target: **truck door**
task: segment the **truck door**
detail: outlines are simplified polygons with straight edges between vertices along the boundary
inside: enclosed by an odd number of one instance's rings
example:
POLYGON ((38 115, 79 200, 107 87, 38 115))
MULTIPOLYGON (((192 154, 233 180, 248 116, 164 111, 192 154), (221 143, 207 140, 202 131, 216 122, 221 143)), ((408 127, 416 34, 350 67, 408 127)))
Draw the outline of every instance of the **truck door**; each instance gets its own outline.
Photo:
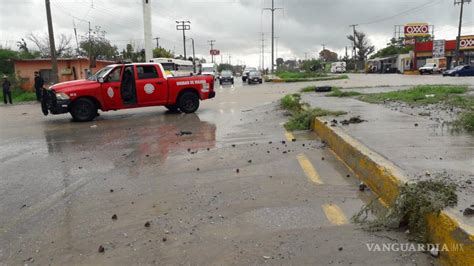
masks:
POLYGON ((136 65, 136 87, 138 102, 139 106, 146 106, 166 104, 168 99, 168 88, 166 79, 156 65, 149 64, 147 65, 136 65))
POLYGON ((104 82, 101 84, 101 88, 102 92, 101 91, 103 101, 105 106, 102 107, 106 110, 111 110, 122 109, 123 107, 121 93, 121 80, 122 66, 120 66, 115 68, 104 78, 104 82))

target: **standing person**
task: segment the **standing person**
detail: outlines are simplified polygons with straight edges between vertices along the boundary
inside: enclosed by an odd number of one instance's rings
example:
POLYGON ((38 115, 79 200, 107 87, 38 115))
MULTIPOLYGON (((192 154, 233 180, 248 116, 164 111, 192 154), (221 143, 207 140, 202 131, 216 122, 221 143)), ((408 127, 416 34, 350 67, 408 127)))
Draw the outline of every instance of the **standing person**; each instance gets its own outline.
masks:
POLYGON ((35 72, 34 86, 36 94, 37 101, 40 102, 41 100, 42 91, 44 84, 44 80, 41 76, 39 72, 35 72))
POLYGON ((3 93, 4 103, 7 104, 7 96, 10 104, 12 104, 11 88, 11 84, 6 75, 4 75, 3 80, 4 78, 2 85, 3 93))

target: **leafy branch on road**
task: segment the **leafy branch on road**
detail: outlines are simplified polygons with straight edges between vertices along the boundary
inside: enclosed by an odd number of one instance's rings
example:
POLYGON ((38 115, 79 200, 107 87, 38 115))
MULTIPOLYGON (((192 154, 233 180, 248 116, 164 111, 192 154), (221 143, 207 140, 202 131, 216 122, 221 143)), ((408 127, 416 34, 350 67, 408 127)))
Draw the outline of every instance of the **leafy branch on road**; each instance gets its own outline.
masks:
POLYGON ((369 220, 369 213, 377 213, 375 208, 374 201, 362 207, 360 211, 352 217, 352 221, 357 224, 363 225, 364 228, 370 231, 380 230, 384 228, 388 228, 402 226, 406 225, 409 230, 409 236, 410 240, 420 243, 429 243, 427 223, 427 214, 433 214, 438 215, 445 207, 452 207, 456 205, 458 200, 455 185, 442 180, 428 180, 414 183, 408 183, 401 187, 400 192, 394 204, 384 215, 376 216, 375 220, 369 220))
POLYGON ((287 95, 280 100, 280 106, 284 109, 290 111, 291 115, 289 121, 284 125, 286 129, 291 130, 306 130, 310 129, 312 121, 317 117, 326 116, 337 116, 342 115, 347 113, 339 111, 331 111, 319 108, 310 108, 308 104, 301 102, 301 95, 297 93, 287 95))

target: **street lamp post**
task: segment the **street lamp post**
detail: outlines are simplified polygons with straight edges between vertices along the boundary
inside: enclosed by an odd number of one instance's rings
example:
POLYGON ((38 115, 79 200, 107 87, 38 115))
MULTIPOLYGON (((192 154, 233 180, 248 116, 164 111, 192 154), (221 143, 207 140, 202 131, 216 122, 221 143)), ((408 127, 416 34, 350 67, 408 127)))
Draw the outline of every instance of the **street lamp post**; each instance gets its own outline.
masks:
POLYGON ((195 54, 195 49, 194 38, 188 38, 192 41, 193 55, 193 65, 194 73, 196 73, 196 69, 195 54))

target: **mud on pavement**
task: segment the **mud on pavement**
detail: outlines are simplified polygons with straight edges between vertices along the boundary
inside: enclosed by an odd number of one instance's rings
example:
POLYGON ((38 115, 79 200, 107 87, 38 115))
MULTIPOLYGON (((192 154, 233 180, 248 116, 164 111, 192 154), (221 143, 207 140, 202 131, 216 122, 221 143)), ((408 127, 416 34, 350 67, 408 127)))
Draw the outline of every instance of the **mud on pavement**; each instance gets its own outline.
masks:
POLYGON ((313 134, 305 132, 287 133, 281 125, 287 117, 273 104, 230 112, 207 109, 196 115, 172 114, 154 110, 106 115, 93 123, 82 124, 68 123, 67 118, 47 120, 41 132, 34 132, 20 141, 18 136, 10 135, 9 140, 2 140, 2 148, 9 153, 2 156, 3 171, 7 176, 1 180, 0 261, 7 264, 192 264, 202 265, 242 264, 367 264, 426 264, 433 259, 422 252, 369 252, 366 243, 406 243, 403 233, 391 232, 367 233, 350 224, 350 217, 372 196, 370 191, 360 192, 350 170, 334 157, 313 134))

